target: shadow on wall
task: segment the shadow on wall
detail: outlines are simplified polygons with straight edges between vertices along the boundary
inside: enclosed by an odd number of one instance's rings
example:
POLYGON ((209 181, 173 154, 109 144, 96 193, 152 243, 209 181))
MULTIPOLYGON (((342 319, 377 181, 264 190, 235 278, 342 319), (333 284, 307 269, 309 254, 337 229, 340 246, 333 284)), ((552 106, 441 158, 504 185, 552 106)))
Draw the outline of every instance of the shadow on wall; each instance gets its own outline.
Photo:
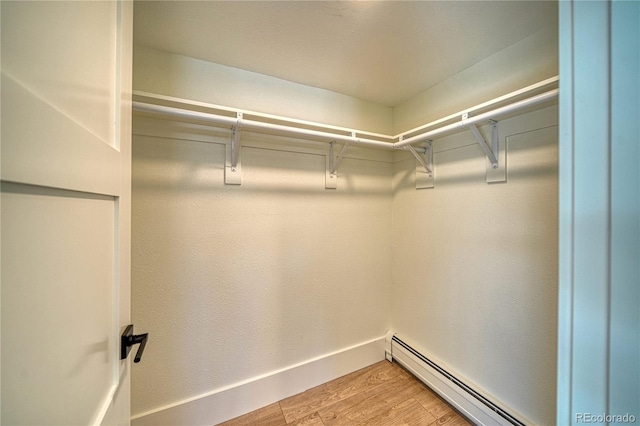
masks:
POLYGON ((224 185, 225 146, 221 144, 180 139, 169 139, 135 135, 133 147, 133 178, 136 189, 177 190, 188 192, 216 192, 232 194, 263 193, 280 193, 318 196, 324 194, 329 197, 372 195, 389 196, 391 192, 390 176, 392 166, 391 162, 350 158, 345 158, 338 174, 338 189, 325 189, 326 157, 328 150, 327 144, 321 145, 327 152, 300 152, 245 146, 241 150, 242 174, 242 185, 224 185))

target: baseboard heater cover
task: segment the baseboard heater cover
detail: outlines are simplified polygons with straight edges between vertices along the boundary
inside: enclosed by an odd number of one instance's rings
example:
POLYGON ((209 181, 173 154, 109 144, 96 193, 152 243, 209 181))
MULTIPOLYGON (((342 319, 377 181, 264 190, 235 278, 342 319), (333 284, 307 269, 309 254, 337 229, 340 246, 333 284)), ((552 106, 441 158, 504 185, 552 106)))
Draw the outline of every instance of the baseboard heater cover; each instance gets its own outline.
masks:
POLYGON ((526 423, 496 404, 476 390, 424 355, 394 334, 390 332, 386 339, 386 357, 389 361, 394 360, 409 370, 427 385, 445 399, 476 424, 489 426, 496 425, 506 425, 525 426, 526 423))

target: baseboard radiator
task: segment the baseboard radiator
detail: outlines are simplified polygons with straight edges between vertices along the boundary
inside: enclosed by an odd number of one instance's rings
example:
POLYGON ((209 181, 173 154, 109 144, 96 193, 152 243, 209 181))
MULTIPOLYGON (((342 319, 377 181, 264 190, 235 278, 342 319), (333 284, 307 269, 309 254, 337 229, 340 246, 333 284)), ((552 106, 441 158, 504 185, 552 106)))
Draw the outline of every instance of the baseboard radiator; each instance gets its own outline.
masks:
POLYGON ((396 335, 390 332, 386 338, 386 358, 390 361, 395 361, 404 367, 451 404, 471 421, 476 424, 489 426, 500 425, 508 426, 510 425, 523 426, 527 423, 520 417, 508 412, 492 401, 493 398, 485 396, 450 372, 415 349, 396 335))

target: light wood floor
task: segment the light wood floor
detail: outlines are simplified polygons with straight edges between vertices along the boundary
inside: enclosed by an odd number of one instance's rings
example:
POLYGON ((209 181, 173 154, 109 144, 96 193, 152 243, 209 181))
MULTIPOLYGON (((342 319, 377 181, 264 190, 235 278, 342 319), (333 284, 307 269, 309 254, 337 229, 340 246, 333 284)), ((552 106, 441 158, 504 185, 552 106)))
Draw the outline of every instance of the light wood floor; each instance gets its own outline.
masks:
POLYGON ((306 391, 242 416, 220 424, 226 426, 254 425, 265 426, 306 425, 304 426, 353 426, 357 425, 378 426, 454 426, 471 425, 468 421, 427 387, 396 363, 382 361, 371 366, 306 391))

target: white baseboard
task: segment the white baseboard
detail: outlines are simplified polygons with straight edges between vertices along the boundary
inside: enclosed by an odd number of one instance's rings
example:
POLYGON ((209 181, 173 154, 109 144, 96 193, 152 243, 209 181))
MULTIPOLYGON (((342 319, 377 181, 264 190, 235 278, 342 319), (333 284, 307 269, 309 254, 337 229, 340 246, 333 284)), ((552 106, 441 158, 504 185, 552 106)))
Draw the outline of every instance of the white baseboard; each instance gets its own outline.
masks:
POLYGON ((132 426, 187 425, 214 425, 247 413, 373 364, 385 359, 385 336, 368 341, 300 363, 209 392, 205 394, 150 411, 133 416, 131 420, 132 426))

